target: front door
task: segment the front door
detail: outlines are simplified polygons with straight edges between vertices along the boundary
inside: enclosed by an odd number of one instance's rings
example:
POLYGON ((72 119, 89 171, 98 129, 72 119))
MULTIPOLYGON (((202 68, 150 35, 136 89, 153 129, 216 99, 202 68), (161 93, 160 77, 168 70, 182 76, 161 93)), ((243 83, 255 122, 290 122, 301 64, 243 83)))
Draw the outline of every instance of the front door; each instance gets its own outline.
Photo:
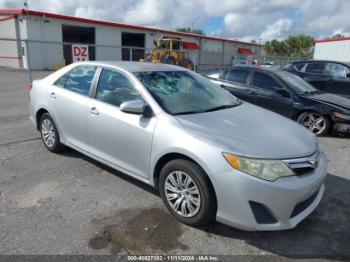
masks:
POLYGON ((278 94, 276 90, 282 90, 283 88, 272 76, 265 73, 259 72, 254 72, 252 82, 252 86, 257 94, 256 97, 256 104, 270 110, 286 116, 289 116, 293 110, 293 100, 290 96, 278 94))
POLYGON ((148 179, 149 164, 153 133, 157 120, 155 116, 150 118, 139 115, 126 113, 119 110, 119 105, 126 101, 144 99, 134 86, 131 80, 123 73, 113 69, 104 68, 101 73, 97 85, 95 98, 89 100, 87 113, 88 133, 90 145, 90 152, 94 155, 118 167, 148 179))

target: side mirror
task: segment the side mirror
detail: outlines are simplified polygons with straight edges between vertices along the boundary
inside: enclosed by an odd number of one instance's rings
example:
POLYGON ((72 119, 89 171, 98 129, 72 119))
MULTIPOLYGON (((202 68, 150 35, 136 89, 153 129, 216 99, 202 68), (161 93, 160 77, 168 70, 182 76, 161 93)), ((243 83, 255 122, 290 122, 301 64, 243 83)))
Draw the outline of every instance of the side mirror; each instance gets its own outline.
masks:
POLYGON ((276 93, 282 96, 286 97, 290 97, 290 95, 285 89, 281 88, 277 88, 275 91, 276 93))
POLYGON ((124 102, 120 105, 120 109, 121 111, 126 113, 144 115, 142 116, 148 117, 152 116, 152 111, 150 107, 142 100, 133 100, 124 102))

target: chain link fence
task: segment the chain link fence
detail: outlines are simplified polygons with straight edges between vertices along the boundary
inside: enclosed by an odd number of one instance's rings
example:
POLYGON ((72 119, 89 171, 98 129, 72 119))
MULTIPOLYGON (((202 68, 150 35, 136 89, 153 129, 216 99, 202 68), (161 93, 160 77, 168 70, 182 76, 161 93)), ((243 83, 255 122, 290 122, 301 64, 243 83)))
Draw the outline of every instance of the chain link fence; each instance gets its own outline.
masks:
MULTIPOLYGON (((41 78, 58 69, 66 65, 76 61, 90 60, 109 61, 151 61, 153 49, 138 47, 73 43, 43 41, 23 40, 0 38, 0 94, 21 92, 25 92, 33 79, 41 78)), ((289 63, 304 58, 271 57, 267 56, 246 55, 224 52, 206 51, 194 50, 190 49, 182 51, 182 56, 190 60, 193 64, 193 70, 199 72, 205 72, 215 70, 224 67, 230 67, 237 64, 250 64, 263 65, 267 63, 273 64, 277 67, 282 67, 289 63)), ((170 62, 158 57, 158 62, 170 62)))

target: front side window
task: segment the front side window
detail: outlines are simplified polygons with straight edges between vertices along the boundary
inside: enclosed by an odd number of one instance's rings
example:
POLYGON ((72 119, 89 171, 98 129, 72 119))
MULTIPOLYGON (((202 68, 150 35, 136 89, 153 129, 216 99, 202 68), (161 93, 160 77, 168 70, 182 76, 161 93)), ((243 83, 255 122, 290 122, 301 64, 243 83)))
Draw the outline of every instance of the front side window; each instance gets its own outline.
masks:
POLYGON ((264 89, 273 91, 280 88, 280 84, 274 79, 270 76, 264 73, 256 72, 255 72, 253 77, 252 86, 258 87, 264 89))
POLYGON ((174 41, 172 42, 173 48, 173 50, 180 50, 180 41, 174 41))
POLYGON ((123 74, 115 70, 109 69, 103 69, 100 75, 97 87, 96 94, 96 99, 118 107, 124 102, 134 100, 138 100, 143 99, 141 95, 135 88, 129 79, 123 74))
POLYGON ((175 115, 200 113, 222 109, 239 105, 240 101, 228 92, 212 83, 206 78, 195 73, 186 71, 147 71, 134 73, 163 109, 170 114, 175 115))
POLYGON ((322 74, 324 70, 325 66, 325 64, 323 63, 310 63, 312 64, 308 64, 305 70, 305 72, 309 73, 313 73, 322 74))
POLYGON ((231 70, 228 75, 227 80, 230 81, 238 83, 245 84, 247 83, 247 79, 249 74, 249 71, 243 70, 231 70))
POLYGON ((70 71, 65 84, 65 88, 74 92, 79 93, 79 94, 88 96, 89 94, 90 89, 97 67, 93 66, 78 66, 70 71))
POLYGON ((325 74, 334 76, 335 77, 346 78, 346 77, 348 73, 349 75, 350 71, 349 67, 347 67, 341 64, 335 63, 327 63, 325 69, 325 74))

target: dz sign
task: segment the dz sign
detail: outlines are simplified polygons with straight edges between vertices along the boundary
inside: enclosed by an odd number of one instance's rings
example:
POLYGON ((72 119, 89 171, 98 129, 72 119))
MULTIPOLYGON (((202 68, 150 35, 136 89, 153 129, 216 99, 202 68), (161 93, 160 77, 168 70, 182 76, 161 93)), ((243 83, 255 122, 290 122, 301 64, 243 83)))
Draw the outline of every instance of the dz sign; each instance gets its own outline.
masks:
POLYGON ((72 62, 86 61, 90 61, 89 60, 88 46, 86 45, 76 44, 72 44, 72 62))

